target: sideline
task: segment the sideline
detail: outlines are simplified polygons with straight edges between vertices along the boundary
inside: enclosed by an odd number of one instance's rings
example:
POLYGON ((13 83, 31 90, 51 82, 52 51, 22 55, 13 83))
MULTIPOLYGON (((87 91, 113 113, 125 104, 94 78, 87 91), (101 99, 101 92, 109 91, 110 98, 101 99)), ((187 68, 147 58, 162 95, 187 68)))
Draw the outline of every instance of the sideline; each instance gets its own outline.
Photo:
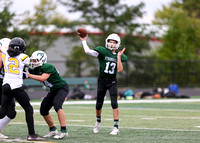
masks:
MULTIPOLYGON (((135 99, 137 100, 118 100, 119 105, 121 102, 121 104, 126 103, 181 103, 181 102, 183 103, 188 102, 186 103, 195 102, 200 102, 200 99, 145 99, 141 100, 135 99)), ((88 101, 89 100, 84 100, 82 101, 66 101, 65 100, 64 105, 70 105, 85 104, 96 104, 96 100, 92 100, 88 101)), ((42 103, 40 102, 31 102, 31 105, 39 105, 42 103)), ((104 100, 104 104, 109 104, 111 103, 110 100, 106 100, 105 102, 104 100)), ((16 106, 20 106, 19 103, 16 103, 16 106)))

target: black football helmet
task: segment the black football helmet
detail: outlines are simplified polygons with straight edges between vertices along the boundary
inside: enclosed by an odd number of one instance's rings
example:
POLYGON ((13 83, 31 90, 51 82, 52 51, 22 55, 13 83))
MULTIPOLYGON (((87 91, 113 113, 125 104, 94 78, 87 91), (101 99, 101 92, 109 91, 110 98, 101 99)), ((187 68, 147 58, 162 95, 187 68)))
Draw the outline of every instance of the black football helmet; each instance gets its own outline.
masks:
POLYGON ((21 38, 20 37, 16 37, 12 39, 9 44, 8 54, 12 57, 19 55, 21 53, 25 53, 26 51, 26 45, 25 41, 21 38))

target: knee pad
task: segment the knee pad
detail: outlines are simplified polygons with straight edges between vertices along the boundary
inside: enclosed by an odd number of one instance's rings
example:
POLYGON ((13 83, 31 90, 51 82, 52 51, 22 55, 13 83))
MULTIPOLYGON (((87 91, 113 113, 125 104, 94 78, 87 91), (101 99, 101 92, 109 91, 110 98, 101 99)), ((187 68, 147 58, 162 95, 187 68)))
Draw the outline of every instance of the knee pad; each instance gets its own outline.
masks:
POLYGON ((112 109, 114 109, 118 108, 118 106, 117 99, 111 98, 111 103, 112 109))
POLYGON ((111 103, 112 109, 114 109, 118 108, 118 103, 116 101, 115 103, 111 103))
POLYGON ((56 104, 54 104, 54 109, 56 112, 60 109, 62 109, 62 107, 60 105, 56 104))
POLYGON ((40 114, 43 116, 45 116, 49 114, 49 110, 48 112, 45 108, 40 108, 40 114))
POLYGON ((96 107, 97 110, 101 110, 103 105, 103 102, 97 102, 96 107))
POLYGON ((17 114, 15 110, 10 111, 10 109, 7 114, 7 115, 10 119, 14 119, 16 117, 16 113, 17 114))
POLYGON ((100 96, 100 93, 99 96, 97 95, 96 108, 97 110, 101 110, 102 109, 104 100, 104 96, 100 96))

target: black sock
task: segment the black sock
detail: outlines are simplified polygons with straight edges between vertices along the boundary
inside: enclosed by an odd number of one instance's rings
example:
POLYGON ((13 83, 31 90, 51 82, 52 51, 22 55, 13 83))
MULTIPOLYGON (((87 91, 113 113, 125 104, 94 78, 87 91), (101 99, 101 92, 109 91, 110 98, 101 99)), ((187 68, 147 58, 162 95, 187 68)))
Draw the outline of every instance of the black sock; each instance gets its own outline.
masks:
POLYGON ((66 126, 61 126, 61 132, 66 133, 67 131, 66 126))
POLYGON ((101 116, 96 116, 97 118, 97 122, 101 122, 101 116))
POLYGON ((51 131, 55 131, 57 129, 54 125, 53 127, 50 127, 49 130, 51 131))
POLYGON ((114 119, 114 127, 118 128, 119 123, 119 119, 114 119))

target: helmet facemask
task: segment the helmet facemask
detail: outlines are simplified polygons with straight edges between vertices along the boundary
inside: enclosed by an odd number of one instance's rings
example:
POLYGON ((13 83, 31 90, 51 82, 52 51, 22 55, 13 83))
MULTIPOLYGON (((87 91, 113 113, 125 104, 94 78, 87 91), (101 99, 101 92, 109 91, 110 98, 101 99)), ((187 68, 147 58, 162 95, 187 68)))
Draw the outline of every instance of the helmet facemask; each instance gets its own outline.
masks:
POLYGON ((39 64, 37 59, 30 58, 30 68, 33 69, 40 66, 39 65, 39 64))
POLYGON ((120 46, 121 41, 120 37, 116 34, 110 34, 106 39, 106 45, 105 45, 107 49, 112 50, 117 50, 120 46), (115 48, 111 47, 110 48, 108 44, 110 40, 116 41, 116 45, 115 48))
POLYGON ((35 51, 32 55, 30 59, 30 68, 33 69, 37 67, 39 67, 43 65, 43 64, 47 62, 47 57, 46 53, 45 53, 42 51, 35 51))
MULTIPOLYGON (((110 50, 117 50, 118 49, 117 45, 117 41, 115 41, 116 43, 115 42, 115 47, 109 46, 110 42, 110 40, 111 40, 113 39, 109 39, 107 41, 107 48, 110 50)), ((115 40, 113 40, 113 41, 114 41, 115 40)))
POLYGON ((11 57, 13 57, 18 55, 23 52, 21 51, 19 46, 15 45, 11 45, 13 46, 9 46, 8 53, 11 57))

